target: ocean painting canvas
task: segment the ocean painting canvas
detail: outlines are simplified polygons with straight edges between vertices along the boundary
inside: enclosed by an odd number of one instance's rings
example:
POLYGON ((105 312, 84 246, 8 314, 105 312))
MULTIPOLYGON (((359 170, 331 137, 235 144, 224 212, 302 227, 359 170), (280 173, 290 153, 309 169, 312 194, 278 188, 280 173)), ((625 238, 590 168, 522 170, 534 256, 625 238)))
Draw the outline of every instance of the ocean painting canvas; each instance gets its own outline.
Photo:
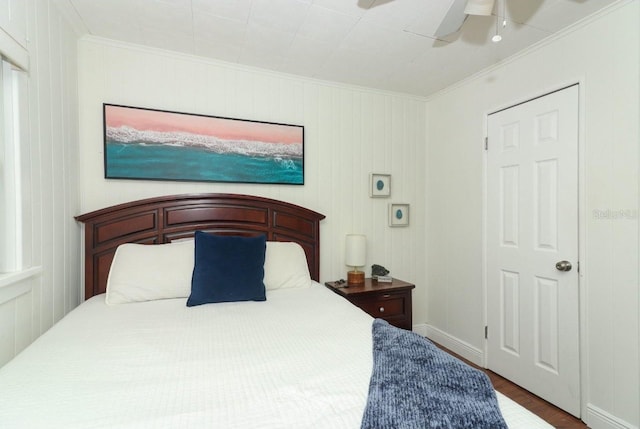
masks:
POLYGON ((183 113, 109 104, 103 104, 105 178, 126 179, 253 183, 303 185, 304 181, 304 126, 254 121, 183 113))

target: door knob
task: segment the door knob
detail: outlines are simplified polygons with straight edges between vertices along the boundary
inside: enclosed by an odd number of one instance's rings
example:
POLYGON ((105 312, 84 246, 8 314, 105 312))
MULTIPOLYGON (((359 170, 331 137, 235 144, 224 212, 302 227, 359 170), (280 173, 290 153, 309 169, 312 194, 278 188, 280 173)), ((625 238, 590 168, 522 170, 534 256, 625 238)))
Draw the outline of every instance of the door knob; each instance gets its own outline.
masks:
POLYGON ((569 271, 572 269, 572 264, 568 261, 565 260, 557 262, 555 266, 557 270, 562 271, 568 272, 569 271))

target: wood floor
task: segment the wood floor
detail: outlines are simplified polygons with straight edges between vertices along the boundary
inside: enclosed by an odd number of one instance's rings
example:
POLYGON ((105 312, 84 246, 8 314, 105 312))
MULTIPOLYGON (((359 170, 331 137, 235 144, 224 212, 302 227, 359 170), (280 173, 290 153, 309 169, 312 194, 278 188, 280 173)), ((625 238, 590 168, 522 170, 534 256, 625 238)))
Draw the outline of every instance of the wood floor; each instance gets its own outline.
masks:
POLYGON ((503 394, 549 423, 556 428, 563 429, 586 429, 587 425, 580 420, 547 402, 535 395, 493 372, 479 367, 447 349, 439 345, 438 346, 444 350, 462 360, 470 365, 483 371, 489 376, 496 390, 503 394))
POLYGON ((508 397, 522 406, 540 417, 556 428, 569 429, 586 429, 587 427, 585 423, 533 394, 498 375, 488 370, 480 368, 489 376, 496 390, 508 397))

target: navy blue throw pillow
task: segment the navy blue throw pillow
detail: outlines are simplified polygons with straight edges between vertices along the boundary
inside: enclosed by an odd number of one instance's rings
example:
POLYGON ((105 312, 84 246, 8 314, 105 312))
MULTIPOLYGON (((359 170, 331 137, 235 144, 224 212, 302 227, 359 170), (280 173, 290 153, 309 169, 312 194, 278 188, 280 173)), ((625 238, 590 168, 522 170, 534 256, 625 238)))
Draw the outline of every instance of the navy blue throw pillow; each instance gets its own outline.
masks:
POLYGON ((263 281, 266 240, 264 235, 251 237, 212 235, 198 230, 195 234, 195 261, 190 295, 187 301, 188 307, 209 303, 244 301, 266 301, 265 288, 263 281))

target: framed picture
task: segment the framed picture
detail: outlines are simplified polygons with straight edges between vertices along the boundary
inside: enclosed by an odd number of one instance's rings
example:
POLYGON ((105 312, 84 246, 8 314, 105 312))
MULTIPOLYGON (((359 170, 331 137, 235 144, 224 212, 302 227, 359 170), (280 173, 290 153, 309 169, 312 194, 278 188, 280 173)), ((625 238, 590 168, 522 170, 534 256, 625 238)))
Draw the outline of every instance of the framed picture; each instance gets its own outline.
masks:
POLYGON ((395 227, 400 226, 409 226, 409 214, 410 204, 389 204, 389 226, 395 227))
POLYGON ((300 126, 166 111, 108 104, 103 104, 104 130, 104 164, 105 178, 116 179, 252 183, 304 185, 304 127, 300 126))
POLYGON ((370 176, 370 197, 389 197, 391 194, 391 175, 387 174, 382 174, 372 173, 370 176))

